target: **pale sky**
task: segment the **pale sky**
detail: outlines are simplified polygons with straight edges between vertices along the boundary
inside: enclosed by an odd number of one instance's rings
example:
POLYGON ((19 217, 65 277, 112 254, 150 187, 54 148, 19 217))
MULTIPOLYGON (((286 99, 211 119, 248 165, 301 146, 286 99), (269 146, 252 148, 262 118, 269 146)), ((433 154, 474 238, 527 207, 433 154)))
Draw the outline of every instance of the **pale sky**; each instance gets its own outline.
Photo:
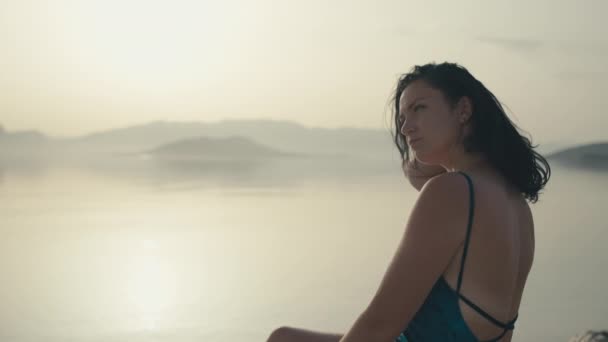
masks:
POLYGON ((533 136, 535 142, 564 141, 583 142, 608 139, 608 87, 605 82, 608 77, 608 1, 489 1, 428 1, 224 0, 220 1, 140 0, 0 0, 0 124, 10 131, 36 129, 55 136, 70 136, 158 120, 181 121, 215 121, 225 119, 267 119, 288 120, 315 127, 386 128, 389 115, 386 105, 398 75, 409 70, 414 64, 449 61, 462 64, 512 110, 511 118, 533 136))

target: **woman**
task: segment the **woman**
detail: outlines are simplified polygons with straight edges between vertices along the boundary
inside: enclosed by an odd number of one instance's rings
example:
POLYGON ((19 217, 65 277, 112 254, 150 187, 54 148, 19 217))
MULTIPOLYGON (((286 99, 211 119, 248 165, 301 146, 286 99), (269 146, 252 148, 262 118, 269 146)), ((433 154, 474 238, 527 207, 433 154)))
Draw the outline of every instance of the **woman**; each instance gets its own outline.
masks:
POLYGON ((269 337, 269 342, 327 342, 510 341, 517 318, 525 284, 532 265, 534 253, 534 227, 532 214, 527 201, 534 204, 550 176, 550 168, 546 160, 534 150, 530 140, 520 135, 493 94, 463 67, 453 63, 431 64, 416 67, 399 79, 394 98, 395 143, 401 154, 405 173, 411 183, 420 193, 410 215, 401 241, 373 299, 345 334, 328 334, 286 327, 275 330, 269 337))

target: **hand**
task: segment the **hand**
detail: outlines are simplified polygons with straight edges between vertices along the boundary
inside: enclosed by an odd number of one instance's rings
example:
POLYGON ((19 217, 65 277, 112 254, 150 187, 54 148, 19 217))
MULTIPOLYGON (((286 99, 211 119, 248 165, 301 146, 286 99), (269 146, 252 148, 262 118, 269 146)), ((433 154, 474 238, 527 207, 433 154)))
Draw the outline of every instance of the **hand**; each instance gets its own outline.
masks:
POLYGON ((404 160, 402 164, 402 168, 405 175, 408 179, 411 185, 420 192, 421 189, 428 180, 438 175, 446 172, 446 169, 439 165, 432 165, 424 164, 418 160, 414 157, 411 161, 404 160))

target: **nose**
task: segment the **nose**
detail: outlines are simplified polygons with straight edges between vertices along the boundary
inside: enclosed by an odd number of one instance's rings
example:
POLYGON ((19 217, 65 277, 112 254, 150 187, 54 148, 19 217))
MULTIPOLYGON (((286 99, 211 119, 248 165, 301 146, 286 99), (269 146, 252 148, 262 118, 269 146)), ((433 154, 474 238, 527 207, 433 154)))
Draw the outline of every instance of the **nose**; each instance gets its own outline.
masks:
POLYGON ((409 121, 406 120, 402 125, 400 129, 400 131, 403 135, 407 136, 411 135, 412 132, 414 132, 414 130, 411 123, 411 120, 409 121))

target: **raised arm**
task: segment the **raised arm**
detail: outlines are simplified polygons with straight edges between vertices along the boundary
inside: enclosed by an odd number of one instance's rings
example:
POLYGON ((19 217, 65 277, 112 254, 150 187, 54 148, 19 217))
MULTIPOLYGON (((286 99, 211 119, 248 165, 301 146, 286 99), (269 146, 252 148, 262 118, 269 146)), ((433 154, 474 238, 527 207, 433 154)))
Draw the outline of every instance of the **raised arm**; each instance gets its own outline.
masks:
POLYGON ((414 158, 412 162, 405 160, 402 162, 402 167, 404 174, 408 179, 410 183, 416 190, 420 191, 426 182, 430 179, 438 175, 442 174, 446 172, 445 168, 435 165, 427 165, 422 163, 418 161, 414 158))

